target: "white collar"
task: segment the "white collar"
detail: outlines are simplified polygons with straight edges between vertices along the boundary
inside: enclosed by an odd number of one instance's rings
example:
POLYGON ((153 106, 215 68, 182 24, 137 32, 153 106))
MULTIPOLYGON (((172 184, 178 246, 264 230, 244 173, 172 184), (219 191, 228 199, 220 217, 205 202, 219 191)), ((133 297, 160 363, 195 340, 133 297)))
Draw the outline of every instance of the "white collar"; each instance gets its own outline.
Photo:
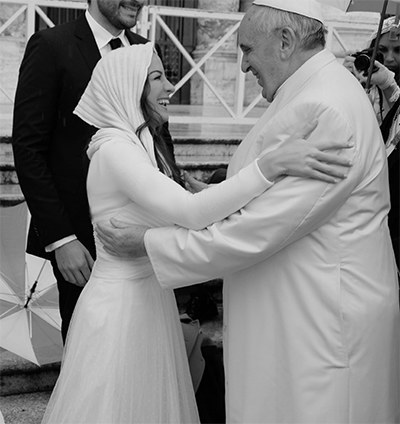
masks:
POLYGON ((91 15, 87 9, 85 15, 86 18, 94 36, 95 40, 99 50, 100 51, 109 43, 111 39, 116 38, 120 38, 124 46, 130 45, 127 41, 123 31, 120 32, 117 37, 113 36, 113 35, 98 23, 91 15))
POLYGON ((279 99, 285 98, 285 94, 293 97, 294 93, 296 93, 301 90, 303 86, 309 79, 313 78, 315 73, 328 64, 336 60, 335 56, 328 50, 324 49, 313 56, 309 59, 288 78, 278 89, 275 94, 274 99, 281 98, 279 99))

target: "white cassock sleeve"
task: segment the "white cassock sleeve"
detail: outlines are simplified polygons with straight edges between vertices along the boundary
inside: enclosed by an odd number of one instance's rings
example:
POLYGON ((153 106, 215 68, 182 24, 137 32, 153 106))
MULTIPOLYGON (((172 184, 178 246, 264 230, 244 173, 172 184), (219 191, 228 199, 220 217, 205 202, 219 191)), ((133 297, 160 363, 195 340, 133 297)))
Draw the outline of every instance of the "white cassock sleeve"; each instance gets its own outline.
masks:
MULTIPOLYGON (((266 259, 283 248, 311 232, 329 220, 344 203, 361 179, 361 168, 357 146, 342 150, 338 153, 350 160, 353 164, 346 179, 334 184, 326 183, 318 180, 289 177, 284 178, 236 213, 223 220, 201 231, 192 231, 181 228, 160 228, 147 230, 145 237, 146 249, 159 282, 163 287, 178 287, 197 283, 219 277, 225 276, 249 267, 266 259)), ((332 110, 326 110, 318 120, 318 125, 309 138, 309 142, 315 143, 322 139, 326 140, 331 133, 337 141, 352 141, 352 132, 349 126, 339 114, 332 110)))
POLYGON ((97 153, 100 157, 102 172, 107 174, 114 183, 117 190, 149 212, 150 215, 186 228, 195 229, 202 229, 214 222, 221 220, 242 207, 254 198, 273 185, 264 177, 255 161, 234 176, 219 184, 213 185, 197 193, 193 194, 188 191, 154 167, 142 147, 130 142, 119 140, 114 140, 104 144, 97 153))

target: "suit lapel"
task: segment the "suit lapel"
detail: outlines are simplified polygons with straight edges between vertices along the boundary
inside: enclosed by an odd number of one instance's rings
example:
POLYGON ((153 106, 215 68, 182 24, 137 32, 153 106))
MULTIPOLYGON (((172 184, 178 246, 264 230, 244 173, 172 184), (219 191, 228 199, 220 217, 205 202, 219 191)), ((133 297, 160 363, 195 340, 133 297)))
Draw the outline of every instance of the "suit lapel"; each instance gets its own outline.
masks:
POLYGON ((77 39, 77 45, 86 63, 91 71, 93 70, 97 62, 100 60, 101 56, 92 32, 86 19, 83 15, 77 21, 75 32, 75 36, 77 39))
POLYGON ((130 30, 125 30, 125 35, 131 45, 136 44, 143 44, 148 42, 150 41, 146 39, 133 32, 130 30))

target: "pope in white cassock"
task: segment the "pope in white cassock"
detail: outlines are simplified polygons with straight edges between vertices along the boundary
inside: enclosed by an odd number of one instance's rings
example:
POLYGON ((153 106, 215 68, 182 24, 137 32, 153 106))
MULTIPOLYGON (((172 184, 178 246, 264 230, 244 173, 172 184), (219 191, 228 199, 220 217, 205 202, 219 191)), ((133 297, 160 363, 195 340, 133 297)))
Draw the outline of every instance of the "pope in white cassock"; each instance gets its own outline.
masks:
POLYGON ((255 75, 270 106, 236 151, 228 170, 228 175, 234 174, 247 165, 265 149, 277 146, 264 143, 267 138, 284 141, 297 132, 304 122, 317 121, 316 128, 309 137, 309 143, 328 137, 348 141, 353 147, 340 151, 354 163, 346 179, 335 184, 287 176, 231 217, 200 231, 193 231, 177 227, 149 229, 144 238, 146 250, 161 286, 170 288, 193 284, 220 276, 224 278, 224 353, 226 381, 227 423, 363 423, 399 423, 399 299, 395 263, 387 226, 387 215, 390 208, 385 150, 373 110, 358 81, 325 48, 323 20, 315 0, 256 0, 245 15, 239 30, 239 42, 243 53, 242 70, 255 75))

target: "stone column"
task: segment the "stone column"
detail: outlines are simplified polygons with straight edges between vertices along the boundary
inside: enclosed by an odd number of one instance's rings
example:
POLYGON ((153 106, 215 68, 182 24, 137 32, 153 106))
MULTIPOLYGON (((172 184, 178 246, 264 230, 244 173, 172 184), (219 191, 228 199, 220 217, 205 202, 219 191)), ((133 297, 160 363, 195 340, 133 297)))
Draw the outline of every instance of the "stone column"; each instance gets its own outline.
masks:
MULTIPOLYGON (((235 94, 235 85, 237 54, 237 33, 234 33, 206 62, 203 66, 202 70, 219 93, 229 105, 233 105, 235 94)), ((196 62, 200 60, 235 23, 235 21, 202 18, 204 19, 198 19, 197 44, 192 56, 196 62)), ((197 73, 191 79, 191 104, 206 105, 220 105, 220 102, 197 73)), ((239 8, 240 0, 199 0, 198 9, 209 10, 217 12, 238 12, 239 8)))

